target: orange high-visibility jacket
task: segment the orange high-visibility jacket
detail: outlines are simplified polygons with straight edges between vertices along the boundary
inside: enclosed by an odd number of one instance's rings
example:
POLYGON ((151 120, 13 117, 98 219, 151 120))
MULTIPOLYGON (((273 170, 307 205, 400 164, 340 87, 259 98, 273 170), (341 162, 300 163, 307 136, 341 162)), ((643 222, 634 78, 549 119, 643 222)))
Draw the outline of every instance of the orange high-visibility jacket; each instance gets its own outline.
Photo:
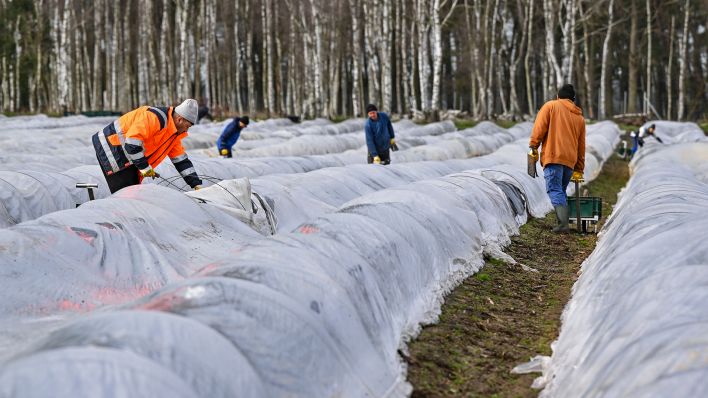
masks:
POLYGON ((168 156, 187 183, 192 187, 202 184, 181 143, 182 139, 187 136, 187 132, 179 133, 176 128, 172 116, 173 108, 144 106, 127 113, 95 134, 92 138, 99 162, 104 172, 109 175, 134 165, 141 170, 156 167, 168 156))
POLYGON ((529 146, 536 149, 542 144, 541 157, 541 165, 552 164, 560 164, 571 168, 575 171, 583 172, 585 159, 585 121, 581 109, 568 99, 559 99, 546 102, 537 115, 530 139, 529 146))

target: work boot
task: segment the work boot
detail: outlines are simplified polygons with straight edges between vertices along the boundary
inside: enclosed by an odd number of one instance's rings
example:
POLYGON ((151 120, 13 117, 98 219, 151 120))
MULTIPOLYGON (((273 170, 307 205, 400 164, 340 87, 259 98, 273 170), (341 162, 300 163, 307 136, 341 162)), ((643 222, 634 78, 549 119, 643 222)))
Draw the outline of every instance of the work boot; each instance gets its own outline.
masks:
POLYGON ((570 232, 568 222, 569 224, 569 213, 568 206, 555 206, 555 210, 556 216, 558 223, 558 225, 551 230, 555 233, 566 233, 570 232))

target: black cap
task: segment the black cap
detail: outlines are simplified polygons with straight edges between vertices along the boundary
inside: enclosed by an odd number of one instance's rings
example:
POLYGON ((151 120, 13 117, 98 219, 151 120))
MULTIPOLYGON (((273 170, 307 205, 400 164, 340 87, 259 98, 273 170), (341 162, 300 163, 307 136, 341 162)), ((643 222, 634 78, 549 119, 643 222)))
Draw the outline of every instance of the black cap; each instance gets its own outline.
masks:
POLYGON ((244 125, 248 125, 250 122, 250 120, 248 116, 243 116, 239 118, 240 120, 244 125))
POLYGON ((569 99, 573 101, 575 101, 575 92, 574 88, 572 84, 565 84, 559 89, 558 94, 558 98, 561 99, 569 99))
POLYGON ((368 104, 366 107, 366 112, 368 113, 374 111, 378 111, 377 107, 373 104, 368 104))

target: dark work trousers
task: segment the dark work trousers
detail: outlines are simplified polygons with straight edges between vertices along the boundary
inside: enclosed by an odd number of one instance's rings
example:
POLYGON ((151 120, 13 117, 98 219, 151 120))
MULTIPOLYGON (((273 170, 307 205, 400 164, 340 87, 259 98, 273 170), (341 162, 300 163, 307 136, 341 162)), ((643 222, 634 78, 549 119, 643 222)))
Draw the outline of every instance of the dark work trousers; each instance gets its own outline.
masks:
MULTIPOLYGON (((378 155, 381 161, 381 165, 386 165, 390 164, 390 150, 386 149, 388 150, 383 151, 379 151, 378 155)), ((373 157, 369 153, 367 159, 368 164, 372 164, 373 162, 373 157)))
POLYGON ((135 165, 132 165, 127 168, 111 174, 107 175, 105 171, 103 171, 104 176, 109 187, 111 193, 114 193, 123 188, 134 185, 139 185, 141 182, 141 176, 139 171, 135 165))

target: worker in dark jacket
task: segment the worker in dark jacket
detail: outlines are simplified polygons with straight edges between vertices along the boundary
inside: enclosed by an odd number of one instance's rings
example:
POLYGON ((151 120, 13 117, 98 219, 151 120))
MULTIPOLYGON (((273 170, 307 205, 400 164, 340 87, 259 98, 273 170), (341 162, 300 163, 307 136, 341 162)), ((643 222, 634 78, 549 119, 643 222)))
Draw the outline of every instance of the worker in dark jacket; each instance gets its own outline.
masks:
POLYGON ((112 194, 124 187, 140 184, 145 177, 157 178, 159 175, 154 169, 168 156, 187 184, 195 190, 200 188, 202 181, 198 176, 181 143, 182 139, 187 136, 187 130, 197 122, 198 107, 196 99, 188 99, 176 107, 163 107, 143 106, 125 114, 102 130, 93 135, 92 140, 98 161, 112 194))
POLYGON ((368 118, 365 124, 365 131, 368 154, 368 164, 381 164, 385 165, 390 164, 390 148, 396 150, 395 137, 394 130, 388 115, 383 112, 378 112, 376 105, 370 104, 366 107, 368 118))
POLYGON ((217 141, 217 147, 221 156, 227 158, 232 158, 232 148, 238 140, 242 129, 246 128, 250 121, 249 116, 244 116, 240 117, 236 117, 225 127, 217 141))

